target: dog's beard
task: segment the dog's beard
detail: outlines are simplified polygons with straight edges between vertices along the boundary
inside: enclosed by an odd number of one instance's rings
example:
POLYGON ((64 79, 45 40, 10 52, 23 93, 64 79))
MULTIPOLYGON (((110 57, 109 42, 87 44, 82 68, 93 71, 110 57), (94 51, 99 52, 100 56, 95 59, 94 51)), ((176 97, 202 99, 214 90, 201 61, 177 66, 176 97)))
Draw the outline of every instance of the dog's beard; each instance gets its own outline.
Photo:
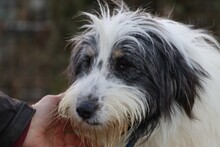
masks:
POLYGON ((70 121, 73 128, 84 142, 86 140, 94 146, 103 145, 107 147, 111 147, 114 146, 120 142, 126 142, 127 138, 132 131, 140 121, 144 119, 143 117, 146 116, 147 108, 148 110, 145 94, 136 88, 125 85, 119 82, 106 80, 103 76, 91 75, 90 76, 77 80, 66 92, 59 106, 59 113, 62 117, 66 118, 70 121), (76 109, 78 101, 84 101, 79 98, 81 94, 87 95, 92 94, 91 91, 99 97, 98 103, 101 107, 91 119, 85 120, 83 119, 77 114, 76 109), (95 88, 96 86, 96 91, 90 90, 95 88))

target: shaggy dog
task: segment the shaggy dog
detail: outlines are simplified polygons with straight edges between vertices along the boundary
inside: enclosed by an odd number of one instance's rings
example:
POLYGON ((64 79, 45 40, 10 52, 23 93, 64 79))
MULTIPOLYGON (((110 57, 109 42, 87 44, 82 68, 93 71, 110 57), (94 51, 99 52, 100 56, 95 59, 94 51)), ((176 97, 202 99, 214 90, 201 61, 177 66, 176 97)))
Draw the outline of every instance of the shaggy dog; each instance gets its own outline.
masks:
POLYGON ((59 105, 59 115, 69 120, 76 133, 95 147, 188 147, 220 147, 220 61, 219 44, 206 30, 198 29, 171 20, 157 17, 145 12, 141 9, 133 11, 129 10, 125 4, 120 4, 110 12, 108 5, 100 5, 101 13, 82 13, 88 17, 87 24, 82 27, 84 31, 70 40, 74 45, 69 67, 69 74, 71 84, 65 95, 59 105))

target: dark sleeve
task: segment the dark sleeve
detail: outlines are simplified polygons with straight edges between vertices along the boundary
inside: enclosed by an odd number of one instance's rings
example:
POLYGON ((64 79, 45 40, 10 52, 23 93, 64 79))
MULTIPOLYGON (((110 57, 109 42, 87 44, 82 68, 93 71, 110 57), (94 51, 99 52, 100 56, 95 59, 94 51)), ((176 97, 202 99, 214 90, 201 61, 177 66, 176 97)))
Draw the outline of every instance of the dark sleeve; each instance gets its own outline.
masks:
POLYGON ((0 91, 0 146, 3 147, 10 147, 12 143, 14 143, 19 137, 25 129, 29 124, 33 115, 35 112, 35 110, 29 106, 24 102, 13 99, 4 94, 0 91))

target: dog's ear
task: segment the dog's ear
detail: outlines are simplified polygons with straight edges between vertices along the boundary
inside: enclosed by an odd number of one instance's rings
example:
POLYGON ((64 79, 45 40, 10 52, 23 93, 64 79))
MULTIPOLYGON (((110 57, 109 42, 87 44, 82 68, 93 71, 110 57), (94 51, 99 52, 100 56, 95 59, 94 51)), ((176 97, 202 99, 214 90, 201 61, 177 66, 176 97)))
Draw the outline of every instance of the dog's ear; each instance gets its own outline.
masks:
POLYGON ((159 73, 154 73, 158 75, 159 90, 158 88, 159 96, 159 109, 162 115, 170 117, 172 110, 172 105, 177 104, 180 108, 189 118, 193 118, 192 109, 194 105, 195 100, 199 90, 202 89, 202 84, 201 77, 207 77, 207 73, 199 64, 192 60, 187 58, 183 53, 182 49, 180 49, 172 43, 172 40, 167 40, 157 36, 158 35, 151 34, 155 45, 158 63, 159 63, 157 68, 159 73))
POLYGON ((196 96, 198 95, 198 91, 202 86, 201 81, 199 77, 203 76, 207 76, 206 72, 197 64, 192 61, 188 61, 192 63, 188 63, 184 56, 179 49, 172 44, 172 41, 166 40, 156 34, 149 32, 151 39, 140 36, 135 36, 138 40, 144 47, 147 54, 152 56, 148 57, 146 55, 146 66, 149 76, 149 81, 154 88, 149 92, 150 87, 146 87, 148 93, 150 93, 151 98, 147 94, 146 99, 148 100, 148 104, 150 108, 146 114, 148 115, 142 117, 146 119, 137 123, 136 128, 133 128, 133 132, 131 134, 128 139, 127 147, 133 147, 138 140, 143 137, 147 139, 155 129, 157 126, 161 117, 162 116, 169 119, 172 113, 172 107, 175 103, 189 118, 193 118, 192 110, 195 100, 196 96))
POLYGON ((138 40, 144 47, 146 54, 146 67, 148 70, 151 83, 154 85, 154 93, 150 95, 153 97, 147 102, 149 102, 149 106, 152 105, 156 106, 160 114, 168 116, 171 114, 172 104, 176 103, 189 117, 192 117, 192 109, 194 102, 199 90, 202 89, 202 84, 201 77, 207 77, 207 73, 199 64, 194 61, 190 59, 186 59, 185 55, 183 53, 186 51, 183 51, 177 47, 172 43, 172 40, 168 40, 160 34, 156 34, 153 32, 148 32, 150 39, 148 37, 138 36, 138 40))

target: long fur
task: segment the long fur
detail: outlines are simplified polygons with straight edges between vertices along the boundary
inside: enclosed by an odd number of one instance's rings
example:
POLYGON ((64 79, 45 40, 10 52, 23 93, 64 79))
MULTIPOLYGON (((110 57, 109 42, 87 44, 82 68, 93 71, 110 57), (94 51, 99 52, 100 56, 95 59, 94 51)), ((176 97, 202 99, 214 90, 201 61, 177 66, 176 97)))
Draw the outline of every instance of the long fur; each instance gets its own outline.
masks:
POLYGON ((106 3, 104 6, 99 3, 101 12, 93 14, 89 13, 82 13, 89 18, 87 24, 82 27, 84 31, 70 40, 74 45, 69 67, 70 87, 66 92, 59 106, 59 114, 64 117, 70 120, 74 129, 81 138, 86 140, 95 147, 99 146, 110 147, 147 147, 216 147, 220 145, 220 129, 219 125, 220 121, 220 60, 219 45, 215 38, 206 31, 201 29, 197 29, 168 19, 153 16, 141 9, 134 11, 130 10, 124 3, 118 3, 116 8, 111 11, 106 3))

